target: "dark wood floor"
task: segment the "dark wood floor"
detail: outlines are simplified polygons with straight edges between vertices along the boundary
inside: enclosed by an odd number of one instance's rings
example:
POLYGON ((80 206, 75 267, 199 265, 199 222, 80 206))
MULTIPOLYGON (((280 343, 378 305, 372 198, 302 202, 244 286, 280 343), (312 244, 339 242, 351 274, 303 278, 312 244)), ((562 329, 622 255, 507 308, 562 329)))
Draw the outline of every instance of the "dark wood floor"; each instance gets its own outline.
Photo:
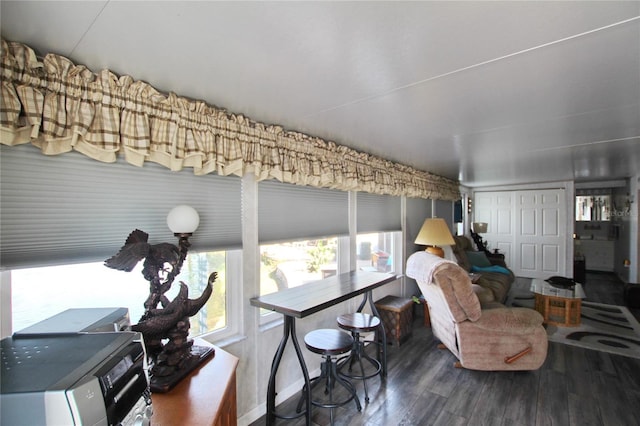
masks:
MULTIPOLYGON (((446 350, 439 350, 429 328, 422 327, 422 317, 416 317, 411 338, 398 348, 389 346, 388 359, 388 376, 384 382, 377 377, 368 381, 370 401, 367 405, 361 395, 362 411, 358 413, 354 403, 335 409, 335 425, 447 425, 579 425, 640 426, 640 359, 626 357, 550 342, 547 359, 539 370, 530 372, 484 372, 453 368, 455 357, 446 350)), ((612 275, 588 273, 586 286, 588 300, 602 303, 623 305, 623 284, 612 275)), ((313 425, 329 425, 329 409, 313 408, 313 425)), ((293 397, 278 406, 278 412, 294 412, 298 397, 293 397)), ((304 418, 286 421, 278 419, 276 425, 305 425, 304 418)), ((361 383, 355 382, 359 395, 364 394, 361 383)), ((264 425, 266 420, 262 417, 251 425, 264 425)), ((633 310, 634 315, 640 319, 640 310, 633 310)))

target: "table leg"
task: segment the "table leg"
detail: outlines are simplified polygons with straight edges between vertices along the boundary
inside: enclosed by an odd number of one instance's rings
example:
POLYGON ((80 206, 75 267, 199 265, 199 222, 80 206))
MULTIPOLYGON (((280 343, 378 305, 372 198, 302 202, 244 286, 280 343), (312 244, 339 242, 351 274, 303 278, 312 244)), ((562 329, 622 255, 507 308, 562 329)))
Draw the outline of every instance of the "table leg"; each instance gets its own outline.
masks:
POLYGON ((550 299, 549 297, 545 297, 544 300, 544 322, 548 324, 549 316, 550 303, 550 299))
MULTIPOLYGON (((380 320, 380 325, 376 331, 376 341, 381 343, 377 352, 377 360, 381 363, 382 369, 382 377, 386 377, 387 373, 387 362, 386 351, 387 347, 386 334, 382 320, 380 320)), ((362 301, 358 308, 357 312, 361 312, 368 300, 373 315, 380 318, 380 314, 376 308, 373 300, 372 291, 367 291, 364 296, 362 301)))
POLYGON ((306 418, 306 425, 311 426, 311 391, 309 373, 296 335, 295 326, 295 317, 285 315, 284 319, 283 336, 277 350, 272 363, 267 392, 267 416, 266 414, 267 425, 274 425, 276 417, 287 419, 297 418, 304 414, 306 418), (278 416, 275 411, 276 385, 276 375, 289 337, 291 337, 300 366, 302 370, 305 382, 305 388, 307 392, 306 399, 306 410, 300 414, 290 417, 278 416))

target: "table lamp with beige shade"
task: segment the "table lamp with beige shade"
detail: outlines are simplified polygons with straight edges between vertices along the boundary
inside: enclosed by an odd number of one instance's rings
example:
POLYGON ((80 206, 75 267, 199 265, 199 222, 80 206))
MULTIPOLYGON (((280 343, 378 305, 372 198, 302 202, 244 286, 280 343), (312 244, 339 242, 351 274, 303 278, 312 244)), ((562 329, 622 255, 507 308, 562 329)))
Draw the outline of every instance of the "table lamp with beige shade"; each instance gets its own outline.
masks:
POLYGON ((423 245, 427 245, 426 251, 437 256, 444 258, 444 250, 439 246, 448 245, 454 245, 455 243, 452 235, 444 219, 440 218, 427 218, 424 222, 418 235, 415 240, 415 244, 423 245))

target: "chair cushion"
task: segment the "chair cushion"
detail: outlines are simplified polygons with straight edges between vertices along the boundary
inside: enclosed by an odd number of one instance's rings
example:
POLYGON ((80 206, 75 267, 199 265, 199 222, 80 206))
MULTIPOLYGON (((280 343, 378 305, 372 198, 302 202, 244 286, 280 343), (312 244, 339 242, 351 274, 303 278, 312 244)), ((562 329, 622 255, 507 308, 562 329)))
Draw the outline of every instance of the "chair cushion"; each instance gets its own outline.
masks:
POLYGON ((499 265, 493 265, 481 267, 481 266, 472 265, 471 270, 471 272, 494 272, 501 273, 506 275, 510 275, 512 273, 508 269, 499 265))
POLYGON ((489 260, 484 252, 474 251, 465 251, 466 255, 472 267, 491 267, 492 263, 489 260))
POLYGON ((494 295, 494 300, 502 303, 506 300, 511 285, 510 283, 513 279, 509 276, 504 274, 496 273, 483 273, 477 281, 477 284, 492 291, 494 295))

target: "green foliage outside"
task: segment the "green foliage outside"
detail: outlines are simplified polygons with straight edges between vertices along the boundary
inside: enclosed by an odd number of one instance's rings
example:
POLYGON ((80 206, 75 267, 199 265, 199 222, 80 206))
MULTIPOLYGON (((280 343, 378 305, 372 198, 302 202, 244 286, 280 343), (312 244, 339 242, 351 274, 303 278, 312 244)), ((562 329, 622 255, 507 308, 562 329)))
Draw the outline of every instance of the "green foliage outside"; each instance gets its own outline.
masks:
POLYGON ((307 263, 307 270, 312 273, 320 270, 321 266, 326 264, 332 261, 335 257, 335 247, 328 245, 327 240, 318 240, 316 245, 310 247, 307 251, 310 259, 307 263))

